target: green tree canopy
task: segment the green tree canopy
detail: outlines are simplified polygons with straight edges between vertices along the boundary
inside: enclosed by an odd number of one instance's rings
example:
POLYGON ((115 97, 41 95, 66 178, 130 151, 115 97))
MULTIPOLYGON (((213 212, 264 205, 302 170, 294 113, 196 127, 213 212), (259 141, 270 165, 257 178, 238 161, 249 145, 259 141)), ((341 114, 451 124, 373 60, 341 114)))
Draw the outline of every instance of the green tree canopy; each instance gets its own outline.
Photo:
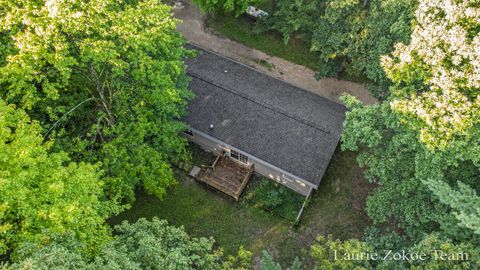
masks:
MULTIPOLYGON (((281 270, 283 269, 279 263, 274 261, 274 260, 270 254, 265 250, 263 250, 259 268, 261 270, 281 270)), ((302 270, 302 264, 299 258, 297 257, 296 256, 290 267, 287 267, 286 270, 302 270)))
POLYGON ((161 270, 168 269, 176 270, 197 269, 206 269, 245 270, 251 262, 251 253, 240 250, 240 256, 235 259, 233 257, 222 262, 222 251, 213 248, 213 239, 189 237, 182 228, 168 225, 166 221, 155 218, 151 222, 143 218, 132 224, 126 222, 115 227, 116 235, 113 240, 103 248, 99 255, 92 260, 79 256, 80 244, 68 236, 56 238, 59 240, 43 246, 28 244, 21 247, 19 252, 21 256, 17 262, 8 267, 14 269, 133 269, 157 269, 161 270))
POLYGON ((68 151, 75 160, 94 162, 101 161, 107 184, 104 186, 110 198, 129 202, 133 201, 135 188, 140 186, 160 197, 165 194, 165 188, 175 182, 170 163, 188 159, 184 140, 177 134, 185 127, 180 120, 185 112, 186 103, 191 94, 188 90, 183 58, 190 54, 183 48, 184 42, 175 28, 178 21, 171 17, 170 7, 155 0, 135 1, 118 1, 106 0, 58 2, 17 0, 19 1, 4 1, 0 15, 0 30, 10 45, 0 51, 5 61, 1 61, 0 74, 1 95, 9 102, 26 109, 31 117, 39 121, 47 138, 55 137, 55 148, 68 151))
MULTIPOLYGON (((213 248, 214 240, 205 238, 192 238, 184 231, 183 227, 168 226, 166 221, 154 218, 151 222, 143 218, 132 224, 125 222, 115 228, 115 231, 118 235, 109 248, 124 251, 129 258, 134 261, 139 263, 142 269, 219 269, 219 264, 221 252, 216 252, 213 248)), ((105 261, 106 265, 110 262, 105 261)))
POLYGON ((317 265, 319 270, 328 269, 349 270, 347 269, 364 270, 371 269, 372 265, 366 256, 360 257, 361 254, 369 254, 373 253, 372 247, 367 244, 356 239, 347 240, 347 241, 334 240, 330 234, 328 237, 318 236, 315 243, 311 247, 311 254, 317 265), (354 258, 351 256, 358 256, 358 258, 354 258))
POLYGON ((104 200, 102 187, 103 183, 100 179, 101 175, 97 165, 71 162, 67 154, 63 152, 50 152, 52 141, 44 143, 39 124, 31 121, 23 110, 15 109, 13 105, 8 105, 0 99, 0 255, 15 249, 18 245, 24 242, 40 243, 49 241, 49 234, 57 234, 70 233, 80 242, 85 244, 88 252, 94 252, 109 239, 109 229, 104 223, 105 219, 115 211, 116 207, 104 200))
POLYGON ((198 5, 203 12, 218 13, 233 13, 237 15, 237 16, 244 13, 249 5, 255 3, 255 0, 193 0, 194 3, 198 5))
POLYGON ((272 15, 266 18, 266 29, 278 30, 283 36, 286 43, 294 35, 301 37, 309 44, 311 50, 317 53, 320 58, 318 72, 319 77, 330 76, 336 76, 341 70, 349 74, 358 77, 364 76, 373 82, 371 90, 377 95, 383 97, 387 95, 384 88, 390 84, 380 63, 381 56, 391 52, 395 43, 408 41, 411 33, 411 23, 414 16, 414 11, 417 0, 370 0, 366 1, 360 0, 277 0, 272 15))
POLYGON ((319 237, 316 242, 311 248, 311 254, 317 264, 317 269, 360 270, 374 269, 381 270, 401 270, 405 269, 420 270, 434 270, 453 269, 464 270, 477 269, 480 265, 480 259, 478 247, 466 243, 454 244, 450 240, 442 238, 435 234, 431 234, 426 236, 413 246, 400 249, 383 249, 377 250, 371 243, 358 240, 359 239, 339 240, 333 240, 331 236, 327 238, 319 237))
POLYGON ((474 246, 468 243, 462 243, 456 244, 435 234, 432 234, 427 236, 418 243, 409 249, 410 254, 419 254, 424 253, 427 255, 424 260, 414 260, 410 262, 410 269, 415 270, 421 270, 426 269, 430 270, 453 269, 463 269, 467 270, 480 268, 480 250, 478 246, 474 246))
POLYGON ((349 108, 342 141, 345 149, 355 150, 366 149, 359 158, 360 164, 368 168, 367 175, 370 180, 381 184, 368 200, 367 213, 377 223, 386 223, 392 221, 414 240, 422 239, 424 235, 436 231, 441 232, 441 236, 462 242, 479 243, 480 211, 480 198, 478 194, 480 187, 480 85, 480 10, 476 1, 420 1, 416 13, 416 21, 409 45, 397 44, 394 54, 383 58, 382 64, 393 84, 391 88, 392 97, 380 105, 364 106, 350 97, 344 100, 349 108))

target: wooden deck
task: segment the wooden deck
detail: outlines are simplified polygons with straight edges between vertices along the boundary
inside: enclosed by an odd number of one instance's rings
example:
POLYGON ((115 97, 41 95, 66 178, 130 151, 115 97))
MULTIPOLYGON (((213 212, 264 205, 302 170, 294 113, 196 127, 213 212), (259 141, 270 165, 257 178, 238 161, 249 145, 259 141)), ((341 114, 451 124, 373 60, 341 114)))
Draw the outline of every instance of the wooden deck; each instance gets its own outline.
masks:
POLYGON ((228 157, 218 156, 211 166, 202 166, 202 168, 195 167, 192 173, 195 170, 194 174, 196 179, 207 184, 208 185, 215 188, 232 197, 236 200, 238 200, 253 172, 253 165, 246 166, 242 165, 228 157))

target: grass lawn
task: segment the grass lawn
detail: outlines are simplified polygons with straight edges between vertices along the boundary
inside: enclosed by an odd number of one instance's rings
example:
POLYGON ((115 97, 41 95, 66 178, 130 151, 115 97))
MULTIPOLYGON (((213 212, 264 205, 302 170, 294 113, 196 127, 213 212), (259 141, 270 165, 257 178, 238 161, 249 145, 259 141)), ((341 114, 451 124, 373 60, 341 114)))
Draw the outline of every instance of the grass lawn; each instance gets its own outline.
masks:
MULTIPOLYGON (((224 248, 227 254, 235 253, 241 244, 258 256, 263 249, 267 249, 274 257, 284 265, 288 264, 297 256, 301 257, 307 266, 311 266, 312 262, 308 255, 309 247, 317 234, 332 234, 336 237, 347 238, 360 236, 367 223, 363 210, 364 199, 370 188, 363 182, 361 170, 356 166, 354 153, 337 151, 324 178, 318 191, 315 192, 299 226, 292 228, 292 223, 270 213, 248 205, 248 203, 236 202, 219 192, 211 190, 180 172, 178 174, 179 183, 169 191, 167 196, 161 201, 140 191, 137 194, 137 201, 130 210, 124 212, 109 220, 112 225, 117 224, 124 220, 134 221, 141 217, 151 218, 155 216, 168 220, 172 224, 184 226, 187 232, 194 236, 214 237, 220 247, 224 248)), ((197 157, 195 161, 207 160, 197 157)), ((194 155, 200 154, 197 149, 194 155)))

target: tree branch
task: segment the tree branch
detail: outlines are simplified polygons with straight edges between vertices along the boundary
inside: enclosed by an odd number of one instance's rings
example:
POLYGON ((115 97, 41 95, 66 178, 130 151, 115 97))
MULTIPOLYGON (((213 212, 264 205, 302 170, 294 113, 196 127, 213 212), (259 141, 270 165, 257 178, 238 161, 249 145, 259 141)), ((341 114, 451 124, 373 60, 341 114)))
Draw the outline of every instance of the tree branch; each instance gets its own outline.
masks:
POLYGON ((48 137, 47 136, 50 132, 52 130, 59 124, 61 120, 63 120, 67 116, 74 111, 83 104, 94 99, 95 98, 91 97, 81 102, 75 106, 67 112, 54 123, 47 131, 44 136, 44 139, 48 137))

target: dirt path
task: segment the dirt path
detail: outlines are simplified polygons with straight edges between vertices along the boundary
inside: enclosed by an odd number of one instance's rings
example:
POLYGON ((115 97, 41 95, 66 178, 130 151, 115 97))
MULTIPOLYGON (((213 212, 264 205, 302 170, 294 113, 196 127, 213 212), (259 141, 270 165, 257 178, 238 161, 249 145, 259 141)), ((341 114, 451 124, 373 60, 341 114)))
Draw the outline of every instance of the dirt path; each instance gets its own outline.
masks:
POLYGON ((326 97, 337 102, 339 96, 343 93, 348 93, 356 97, 360 100, 367 104, 371 104, 377 101, 362 84, 331 78, 324 78, 320 80, 316 80, 314 71, 303 66, 295 64, 280 58, 268 55, 263 52, 253 49, 224 37, 217 36, 204 26, 204 17, 196 6, 189 0, 182 0, 180 8, 175 9, 175 16, 183 21, 177 28, 184 36, 188 40, 192 43, 243 63, 253 67, 271 76, 278 78, 322 96, 326 97), (273 68, 269 68, 258 63, 265 63, 266 60, 273 68))

